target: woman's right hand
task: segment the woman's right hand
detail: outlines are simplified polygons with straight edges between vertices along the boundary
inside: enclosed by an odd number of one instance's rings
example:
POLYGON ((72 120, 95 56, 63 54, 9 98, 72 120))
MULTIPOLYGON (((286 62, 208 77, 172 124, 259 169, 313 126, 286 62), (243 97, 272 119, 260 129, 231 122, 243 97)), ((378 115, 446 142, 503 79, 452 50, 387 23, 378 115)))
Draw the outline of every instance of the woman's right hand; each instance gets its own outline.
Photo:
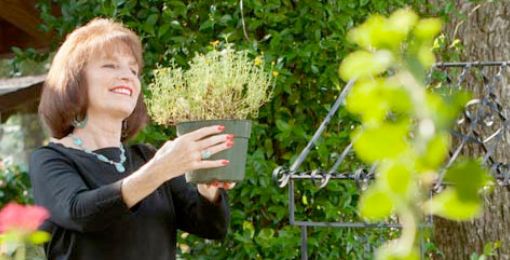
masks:
POLYGON ((158 150, 153 158, 150 162, 157 170, 157 171, 165 181, 182 175, 186 172, 198 169, 209 168, 213 168, 225 166, 229 164, 229 160, 202 160, 202 152, 207 151, 212 155, 232 147, 234 143, 234 136, 229 134, 221 134, 224 130, 224 126, 216 125, 215 126, 205 127, 183 135, 173 140, 167 142, 158 150))

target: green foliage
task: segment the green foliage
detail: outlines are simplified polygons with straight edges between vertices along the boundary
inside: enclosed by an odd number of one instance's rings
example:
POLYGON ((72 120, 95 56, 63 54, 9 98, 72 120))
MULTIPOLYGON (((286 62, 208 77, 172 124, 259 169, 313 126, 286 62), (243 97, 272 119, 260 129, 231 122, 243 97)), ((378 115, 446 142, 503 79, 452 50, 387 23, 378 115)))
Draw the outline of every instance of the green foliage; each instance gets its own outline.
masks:
POLYGON ((441 31, 441 21, 436 18, 420 19, 411 9, 402 9, 391 14, 388 18, 378 15, 371 16, 367 21, 349 33, 349 39, 364 49, 355 51, 344 59, 339 69, 340 76, 346 80, 359 80, 348 99, 348 110, 361 116, 362 123, 353 134, 353 147, 359 157, 365 162, 377 166, 376 180, 362 195, 359 206, 360 214, 370 221, 387 219, 393 213, 397 215, 402 226, 401 238, 388 242, 378 249, 375 255, 376 259, 419 259, 418 249, 419 225, 424 214, 434 214, 454 220, 469 220, 479 215, 482 208, 482 201, 478 193, 492 181, 487 171, 475 160, 464 160, 448 169, 444 177, 447 188, 429 199, 430 188, 435 181, 443 181, 440 169, 447 156, 450 126, 469 97, 464 93, 451 93, 447 99, 425 87, 425 75, 436 60, 431 48, 435 36, 441 31), (396 101, 397 97, 406 101, 396 101), (364 106, 356 105, 365 102, 364 106))
POLYGON ((33 203, 33 197, 30 190, 30 180, 27 171, 21 169, 19 166, 9 165, 4 168, 0 164, 0 209, 8 203, 12 201, 17 202, 21 204, 29 204, 33 203))
POLYGON ((497 251, 501 246, 501 241, 495 241, 493 242, 489 242, 484 245, 484 247, 483 251, 481 255, 479 255, 476 253, 472 253, 470 256, 470 260, 482 260, 491 259, 495 258, 499 256, 497 252, 497 251))
POLYGON ((37 52, 34 48, 21 49, 17 47, 12 47, 11 50, 14 55, 14 57, 7 59, 0 59, 0 78, 5 77, 15 77, 25 75, 32 75, 41 74, 45 73, 49 64, 50 57, 50 53, 43 53, 37 52))
MULTIPOLYGON (((40 26, 45 30, 55 30, 60 37, 96 16, 111 17, 123 22, 141 36, 144 46, 144 60, 146 64, 143 79, 146 84, 152 80, 152 70, 158 66, 170 66, 172 59, 180 67, 186 68, 190 59, 197 53, 205 53, 213 41, 225 38, 254 57, 260 54, 263 61, 273 66, 275 83, 272 101, 261 109, 252 133, 245 180, 229 192, 232 211, 232 220, 228 237, 222 242, 213 242, 190 236, 179 236, 180 253, 184 258, 203 259, 295 259, 299 257, 300 230, 288 224, 288 204, 287 189, 278 189, 271 179, 271 172, 277 165, 288 164, 304 146, 327 113, 344 83, 338 76, 338 64, 353 48, 353 44, 346 40, 347 31, 374 12, 385 14, 409 4, 431 12, 443 12, 442 5, 431 5, 424 0, 325 1, 255 0, 243 0, 244 31, 239 1, 166 1, 162 0, 140 1, 131 0, 71 1, 57 0, 52 2, 60 7, 62 17, 53 16, 47 1, 40 1, 39 6, 44 23, 40 26)), ((328 221, 357 221, 356 205, 359 198, 359 189, 352 183, 331 182, 325 189, 318 190, 310 183, 299 183, 296 187, 297 218, 328 221)), ((365 257, 377 244, 399 232, 391 230, 365 230, 315 228, 309 230, 309 257, 313 259, 357 259, 365 257)), ((347 145, 352 127, 358 123, 343 107, 333 119, 316 148, 302 167, 309 169, 331 167, 338 155, 335 151, 347 145)), ((175 130, 151 124, 139 134, 136 140, 158 145, 175 136, 175 130)), ((340 170, 353 170, 360 162, 350 155, 348 165, 340 170)))

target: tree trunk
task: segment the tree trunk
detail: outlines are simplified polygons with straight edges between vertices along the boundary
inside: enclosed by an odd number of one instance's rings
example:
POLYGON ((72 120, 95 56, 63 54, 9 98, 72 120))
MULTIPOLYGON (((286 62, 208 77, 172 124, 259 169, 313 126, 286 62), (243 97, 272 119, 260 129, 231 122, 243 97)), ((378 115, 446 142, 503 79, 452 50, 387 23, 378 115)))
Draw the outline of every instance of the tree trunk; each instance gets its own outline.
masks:
MULTIPOLYGON (((437 259, 469 259, 473 253, 481 255, 486 244, 497 242, 501 243, 500 248, 494 252, 498 255, 490 259, 510 259, 510 193, 507 187, 497 186, 493 193, 485 197, 484 213, 481 217, 469 222, 459 222, 449 221, 438 217, 434 218, 434 242, 445 256, 437 259)), ((458 7, 466 17, 449 21, 446 30, 450 39, 459 38, 464 45, 464 49, 461 56, 463 61, 510 61, 510 1, 484 2, 480 4, 471 3, 467 0, 457 0, 458 7)), ((497 93, 499 102, 504 106, 504 113, 508 117, 510 90, 507 84, 509 76, 508 70, 503 73, 503 81, 497 85, 497 93)), ((498 142, 494 157, 498 161, 504 163, 510 162, 510 150, 509 135, 508 131, 504 134, 502 142, 498 142)), ((483 84, 472 81, 462 86, 474 92, 474 96, 482 97, 488 93, 483 93, 483 84)), ((481 157, 480 148, 469 146, 461 152, 466 155, 481 157)), ((492 79, 496 69, 490 69, 486 71, 492 79)))

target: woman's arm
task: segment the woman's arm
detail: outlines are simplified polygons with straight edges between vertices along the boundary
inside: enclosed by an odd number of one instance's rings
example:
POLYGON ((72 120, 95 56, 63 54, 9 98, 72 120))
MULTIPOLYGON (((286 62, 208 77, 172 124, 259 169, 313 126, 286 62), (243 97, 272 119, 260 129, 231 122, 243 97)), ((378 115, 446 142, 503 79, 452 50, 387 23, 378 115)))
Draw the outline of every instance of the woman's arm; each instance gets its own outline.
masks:
POLYGON ((212 202, 198 192, 196 188, 186 182, 184 176, 170 180, 165 187, 171 195, 176 214, 177 227, 182 230, 208 239, 222 239, 226 236, 230 219, 230 214, 228 204, 228 199, 225 190, 219 188, 217 201, 212 202))
POLYGON ((122 196, 128 207, 131 207, 140 201, 154 191, 165 182, 175 178, 181 176, 186 172, 198 169, 220 167, 227 165, 230 162, 223 160, 201 160, 201 153, 204 149, 208 149, 213 154, 231 147, 233 143, 231 135, 216 135, 224 131, 224 127, 220 126, 211 126, 202 128, 167 142, 158 150, 153 152, 146 164, 133 174, 125 178, 122 184, 122 196))
POLYGON ((121 181, 116 182, 91 190, 84 182, 71 161, 66 157, 53 149, 39 149, 32 154, 29 171, 34 195, 37 204, 41 205, 48 209, 50 213, 52 222, 67 229, 83 232, 96 231, 101 230, 107 227, 114 221, 129 213, 129 209, 126 206, 121 195, 121 181))
POLYGON ((224 130, 217 127, 206 127, 182 136, 166 144, 156 152, 153 158, 138 170, 122 180, 91 190, 86 185, 70 160, 57 152, 50 149, 40 149, 33 153, 30 164, 30 174, 35 198, 37 203, 47 208, 50 212, 52 221, 67 229, 83 232, 102 230, 115 220, 130 212, 129 208, 133 206, 154 191, 164 182, 182 175, 186 171, 203 168, 220 167, 225 165, 224 161, 200 160, 200 152, 204 149, 213 149, 217 152, 229 148, 225 143, 228 135, 216 135, 224 130))

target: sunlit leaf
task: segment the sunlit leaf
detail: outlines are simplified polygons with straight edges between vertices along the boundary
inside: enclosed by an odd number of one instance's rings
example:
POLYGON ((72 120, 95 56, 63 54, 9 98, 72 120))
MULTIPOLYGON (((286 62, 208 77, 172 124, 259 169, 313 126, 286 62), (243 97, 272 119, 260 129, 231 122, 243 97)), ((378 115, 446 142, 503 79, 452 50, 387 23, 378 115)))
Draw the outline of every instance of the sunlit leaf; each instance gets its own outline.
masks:
POLYGON ((302 196, 302 201, 303 205, 309 205, 307 198, 307 196, 305 195, 302 196))
POLYGON ((415 12, 410 9, 400 9, 391 14, 388 20, 388 33, 392 33, 384 37, 380 37, 387 43, 391 46, 397 47, 407 38, 408 34, 411 30, 418 20, 418 17, 415 12), (387 36, 392 35, 389 37, 387 36))
POLYGON ((352 113, 361 115, 364 122, 379 122, 383 120, 388 112, 389 108, 388 103, 385 99, 380 98, 379 94, 382 88, 377 85, 383 84, 381 79, 367 79, 365 80, 360 80, 356 82, 346 100, 346 108, 352 113))
POLYGON ((410 167, 403 161, 386 161, 381 164, 378 174, 379 172, 378 178, 386 188, 388 190, 403 197, 404 198, 410 191, 412 187, 413 181, 413 176, 410 167))
POLYGON ((461 160, 448 169, 445 175, 444 181, 453 187, 457 194, 459 200, 466 201, 477 201, 479 196, 478 192, 486 185, 488 184, 491 178, 486 169, 482 168, 478 162, 474 160, 461 160))
POLYGON ((432 214, 446 218, 459 221, 470 220, 476 217, 480 214, 482 209, 480 200, 461 200, 458 196, 456 191, 452 188, 447 188, 442 192, 431 199, 424 204, 424 212, 428 214, 432 214))
POLYGON ((29 235, 29 241, 34 244, 41 244, 50 240, 51 237, 49 233, 47 232, 38 230, 29 235))
POLYGON ((442 27, 442 23, 440 19, 434 18, 425 18, 427 19, 422 19, 417 23, 415 28, 414 31, 415 36, 420 39, 424 40, 428 40, 432 41, 435 36, 440 32, 442 27))
POLYGON ((394 27, 398 27, 401 32, 401 33, 406 34, 411 30, 418 20, 419 18, 416 13, 412 10, 407 8, 408 9, 400 9, 394 12, 390 15, 388 19, 390 26, 394 27))
POLYGON ((346 100, 346 108, 352 113, 361 115, 363 122, 371 124, 375 123, 379 123, 384 120, 390 111, 403 112, 401 113, 407 112, 412 108, 412 104, 406 91, 401 87, 392 81, 379 78, 373 79, 363 79, 356 82, 346 100))
POLYGON ((367 50, 382 49, 397 49, 406 38, 408 34, 418 19, 418 17, 411 9, 402 9, 395 12, 388 18, 386 18, 378 14, 372 15, 361 25, 351 30, 347 35, 348 40, 359 45, 367 50))
POLYGON ((434 54, 432 50, 432 46, 428 45, 429 44, 425 44, 421 46, 420 47, 417 54, 418 54, 418 59, 423 66, 424 68, 428 68, 432 66, 435 62, 436 60, 434 54))
POLYGON ((368 50, 372 50, 378 45, 378 41, 377 37, 380 33, 377 32, 383 30, 386 23, 386 18, 380 15, 375 14, 370 16, 363 24, 349 31, 347 35, 347 39, 352 42, 357 44, 362 47, 368 50))
POLYGON ((375 221, 382 220, 390 216, 394 209, 394 204, 391 198, 388 193, 381 189, 377 186, 373 185, 366 190, 362 195, 359 203, 359 207, 360 215, 369 221, 375 221))
POLYGON ((347 80, 358 78, 362 78, 372 76, 376 76, 382 73, 387 70, 392 63, 394 59, 392 55, 389 51, 380 50, 382 51, 371 52, 365 51, 356 51, 348 55, 342 62, 339 69, 339 74, 342 79, 347 80))
POLYGON ((437 169, 444 161, 448 153, 450 144, 450 137, 447 132, 443 132, 437 134, 431 139, 429 141, 426 148, 424 153, 419 158, 418 166, 420 171, 424 171, 428 169, 437 169))
POLYGON ((427 92, 425 101, 431 112, 432 111, 436 111, 436 113, 432 115, 436 124, 437 128, 444 129, 448 129, 457 117, 460 109, 457 109, 449 104, 440 96, 433 93, 427 92))
POLYGON ((414 247, 409 249, 407 248, 399 247, 398 240, 394 240, 389 242, 377 249, 375 253, 375 259, 378 260, 419 260, 420 256, 418 248, 414 247))
POLYGON ((401 123, 397 124, 384 123, 376 127, 372 127, 358 128, 352 135, 353 146, 359 158, 368 163, 373 163, 380 160, 388 158, 394 158, 408 151, 409 151, 409 144, 407 140, 408 124, 401 123))
POLYGON ((243 229, 244 233, 247 233, 251 239, 252 238, 253 238, 255 232, 254 228, 253 223, 248 221, 244 221, 243 224, 243 229))

